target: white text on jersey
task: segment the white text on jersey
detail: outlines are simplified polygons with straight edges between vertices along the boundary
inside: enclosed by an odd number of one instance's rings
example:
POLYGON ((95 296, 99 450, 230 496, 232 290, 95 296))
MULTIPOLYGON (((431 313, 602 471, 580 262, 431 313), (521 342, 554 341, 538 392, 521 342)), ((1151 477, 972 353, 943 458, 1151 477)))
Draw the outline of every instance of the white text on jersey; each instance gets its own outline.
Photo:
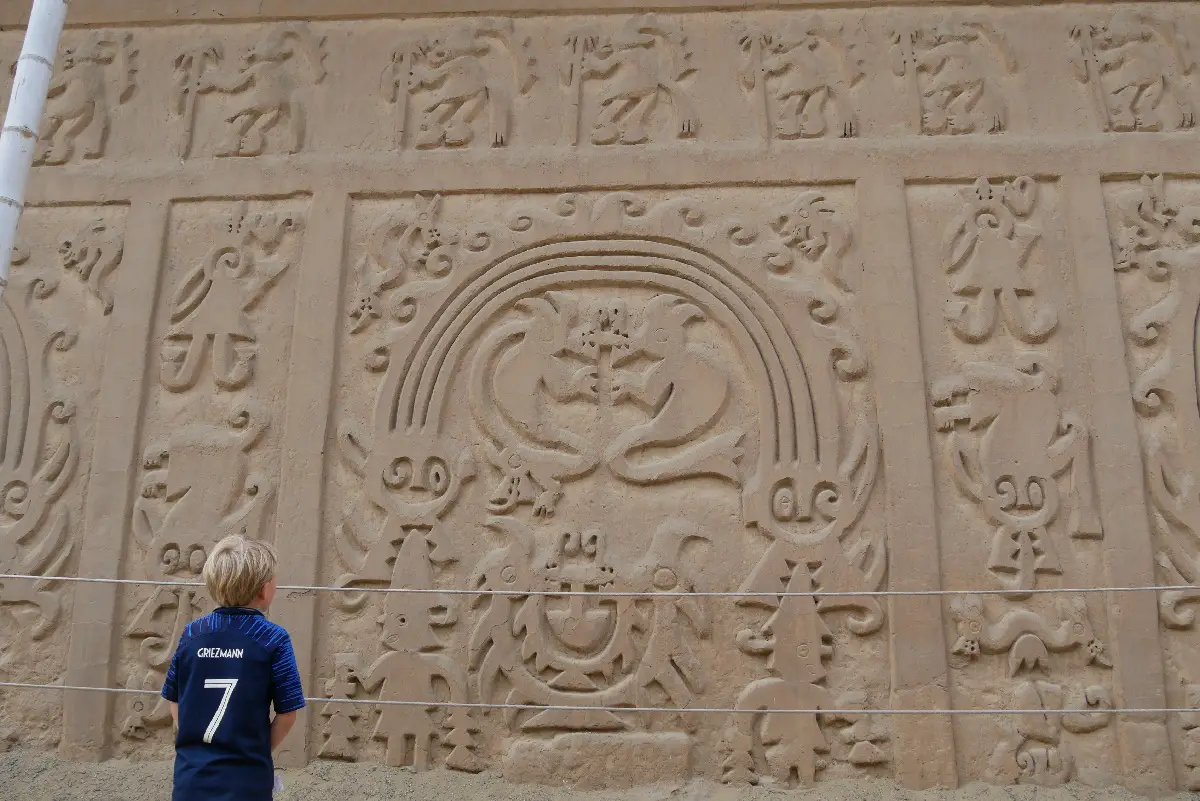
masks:
POLYGON ((239 659, 243 658, 244 653, 244 649, 201 648, 197 650, 197 657, 202 658, 234 658, 239 659))

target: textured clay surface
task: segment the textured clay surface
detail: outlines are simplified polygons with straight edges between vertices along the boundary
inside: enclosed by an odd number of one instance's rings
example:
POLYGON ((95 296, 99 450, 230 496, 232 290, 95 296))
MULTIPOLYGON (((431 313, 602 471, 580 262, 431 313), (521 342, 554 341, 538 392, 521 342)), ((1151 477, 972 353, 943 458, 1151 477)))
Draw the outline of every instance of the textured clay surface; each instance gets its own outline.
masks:
MULTIPOLYGON (((324 775, 362 781, 363 798, 410 768, 408 798, 473 795, 518 783, 633 793, 626 788, 672 781, 686 793, 757 793, 827 783, 836 798, 970 784, 1063 786, 1069 799, 1119 785, 1139 794, 1200 790, 1200 9, 1195 4, 418 3, 401 18, 385 0, 144 3, 75 0, 41 138, 10 285, 0 306, 0 573, 196 581, 213 542, 234 531, 279 545, 281 584, 345 589, 282 591, 271 614, 292 632, 306 690, 318 699, 301 718, 279 761, 320 793, 324 775), (984 710, 986 715, 880 715, 880 710, 984 710), (1079 593, 1080 587, 1171 587, 1149 592, 1079 593)), ((201 588, 0 579, 0 680, 157 691, 183 625, 212 608, 201 588)), ((169 711, 154 696, 0 689, 0 742, 50 774, 57 796, 107 780, 109 759, 150 784, 172 752, 169 711)), ((5 75, 20 49, 19 15, 0 10, 5 75)))

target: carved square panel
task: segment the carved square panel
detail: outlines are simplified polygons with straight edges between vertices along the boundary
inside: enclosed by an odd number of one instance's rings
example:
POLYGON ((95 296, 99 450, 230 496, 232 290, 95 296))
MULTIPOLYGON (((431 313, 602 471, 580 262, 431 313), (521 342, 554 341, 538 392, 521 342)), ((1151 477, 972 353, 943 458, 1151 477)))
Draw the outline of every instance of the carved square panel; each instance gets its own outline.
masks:
MULTIPOLYGON (((322 600, 318 674, 325 694, 338 699, 437 697, 459 702, 534 705, 501 715, 385 711, 372 729, 357 707, 332 704, 320 711, 318 748, 324 757, 476 770, 488 766, 518 780, 554 781, 576 750, 590 760, 651 753, 669 774, 700 772, 732 783, 769 775, 785 784, 888 768, 886 721, 793 714, 633 716, 619 707, 862 708, 884 702, 889 692, 883 606, 870 597, 779 597, 784 592, 872 590, 885 584, 886 546, 878 504, 879 442, 855 288, 862 279, 855 241, 853 190, 835 186, 568 194, 409 196, 355 201, 348 227, 346 298, 335 401, 336 453, 328 493, 324 580, 355 591, 322 600), (371 594, 388 587, 423 589, 427 594, 371 594), (729 592, 733 597, 676 596, 694 591, 729 592), (405 733, 418 737, 418 750, 403 747, 405 733)), ((643 783, 648 777, 583 770, 570 774, 583 785, 643 783)))

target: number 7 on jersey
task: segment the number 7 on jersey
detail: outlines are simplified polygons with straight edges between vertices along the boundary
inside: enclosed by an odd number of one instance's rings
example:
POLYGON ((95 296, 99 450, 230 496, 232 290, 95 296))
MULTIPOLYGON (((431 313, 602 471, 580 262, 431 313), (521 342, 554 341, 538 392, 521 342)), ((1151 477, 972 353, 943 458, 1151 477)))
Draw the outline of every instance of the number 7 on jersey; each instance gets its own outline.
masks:
POLYGON ((237 679, 205 679, 204 685, 205 689, 223 689, 224 693, 217 709, 203 737, 203 743, 210 744, 228 708, 229 702, 238 681, 237 679))

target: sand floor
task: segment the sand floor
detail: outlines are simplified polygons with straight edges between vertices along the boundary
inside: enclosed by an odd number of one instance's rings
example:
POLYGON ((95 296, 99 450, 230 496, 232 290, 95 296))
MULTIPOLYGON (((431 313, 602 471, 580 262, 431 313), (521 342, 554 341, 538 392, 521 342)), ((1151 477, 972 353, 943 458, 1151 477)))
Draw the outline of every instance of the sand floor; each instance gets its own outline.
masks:
MULTIPOLYGON (((496 776, 474 776, 440 770, 421 774, 373 765, 351 765, 318 762, 301 771, 284 772, 285 790, 280 801, 546 801, 784 801, 819 798, 823 801, 905 801, 1120 801, 1139 797, 1120 789, 1094 789, 1076 785, 1049 790, 1026 787, 1004 788, 975 784, 953 791, 908 792, 888 782, 873 779, 824 782, 817 789, 784 791, 761 788, 735 789, 705 781, 644 787, 633 790, 581 792, 530 785, 513 785, 496 776)), ((21 801, 169 801, 171 763, 114 760, 98 764, 67 763, 46 752, 18 749, 0 755, 0 796, 21 801)), ((1200 799, 1200 794, 1181 793, 1169 798, 1179 801, 1200 799)))

